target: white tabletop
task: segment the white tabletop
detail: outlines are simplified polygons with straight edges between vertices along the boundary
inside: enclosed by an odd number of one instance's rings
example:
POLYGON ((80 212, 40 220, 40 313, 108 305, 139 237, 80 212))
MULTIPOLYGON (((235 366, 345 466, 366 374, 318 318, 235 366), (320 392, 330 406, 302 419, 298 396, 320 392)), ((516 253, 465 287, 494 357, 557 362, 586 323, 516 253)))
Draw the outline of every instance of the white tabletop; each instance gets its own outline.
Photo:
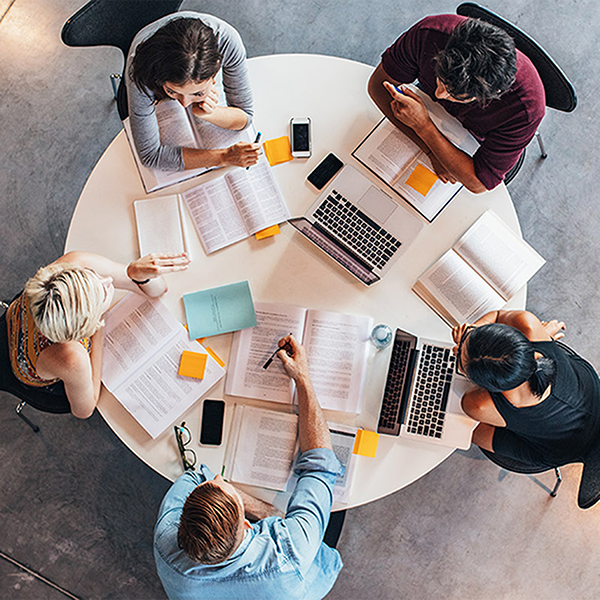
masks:
MULTIPOLYGON (((168 275, 169 291, 163 299, 177 318, 184 322, 183 293, 249 279, 255 301, 282 302, 306 307, 373 316, 375 322, 398 326, 423 336, 450 340, 450 329, 410 290, 417 278, 455 242, 482 213, 491 208, 515 231, 520 232, 514 207, 503 183, 491 192, 476 196, 463 189, 432 224, 425 223, 420 235, 382 280, 368 289, 285 224, 280 235, 259 242, 252 237, 207 257, 204 252, 187 213, 185 223, 193 261, 188 272, 168 275)), ((313 202, 318 194, 304 178, 330 150, 366 174, 349 153, 382 117, 367 95, 367 82, 373 67, 336 57, 294 54, 259 57, 248 61, 255 98, 255 125, 266 140, 287 134, 290 117, 310 116, 313 127, 313 156, 309 159, 293 161, 274 167, 274 172, 292 214, 299 217, 313 202)), ((126 263, 138 257, 132 201, 146 197, 123 131, 106 150, 89 177, 72 218, 65 250, 86 250, 126 263)), ((348 507, 360 505, 399 490, 428 472, 450 455, 453 449, 381 435, 376 458, 356 457, 355 477, 348 507)), ((155 440, 151 439, 109 392, 103 389, 97 409, 123 442, 151 467, 173 481, 183 472, 171 427, 155 440)), ((379 352, 372 348, 362 413, 356 416, 333 412, 327 414, 329 420, 376 430, 390 349, 379 352)), ((217 472, 221 468, 227 438, 219 448, 198 447, 200 401, 176 422, 185 421, 192 431, 197 458, 217 472)), ((232 404, 245 400, 224 396, 224 379, 208 394, 212 398, 225 398, 227 403, 225 431, 229 428, 232 404)), ((227 363, 232 335, 212 337, 208 343, 227 363)), ((248 488, 252 492, 283 507, 286 495, 248 488)), ((198 184, 194 179, 151 196, 176 193, 198 184)), ((525 288, 509 304, 514 307, 525 307, 525 288)), ((246 401, 251 404, 281 410, 281 404, 246 401)))

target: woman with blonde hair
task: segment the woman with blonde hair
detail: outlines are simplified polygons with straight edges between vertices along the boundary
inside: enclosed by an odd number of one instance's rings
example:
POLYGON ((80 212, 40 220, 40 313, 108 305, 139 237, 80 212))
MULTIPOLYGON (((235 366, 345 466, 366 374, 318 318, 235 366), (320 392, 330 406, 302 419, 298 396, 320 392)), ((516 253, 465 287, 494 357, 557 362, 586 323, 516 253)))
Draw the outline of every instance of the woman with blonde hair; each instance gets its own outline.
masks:
POLYGON ((186 254, 152 254, 133 261, 127 266, 98 255, 82 252, 69 252, 49 265, 40 269, 26 284, 23 293, 12 302, 7 312, 8 343, 11 368, 19 381, 33 387, 46 387, 62 381, 73 415, 79 418, 88 418, 93 412, 100 394, 104 327, 103 317, 112 302, 115 288, 141 293, 151 297, 162 296, 168 289, 162 274, 186 269, 190 261, 186 254))

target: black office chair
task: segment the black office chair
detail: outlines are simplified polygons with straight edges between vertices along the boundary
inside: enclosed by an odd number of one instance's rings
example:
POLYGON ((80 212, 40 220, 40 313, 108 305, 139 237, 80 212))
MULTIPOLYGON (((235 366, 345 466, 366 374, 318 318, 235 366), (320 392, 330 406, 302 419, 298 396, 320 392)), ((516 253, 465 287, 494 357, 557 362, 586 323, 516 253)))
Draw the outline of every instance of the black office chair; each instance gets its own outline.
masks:
POLYGON ((118 47, 124 55, 123 75, 114 74, 110 76, 120 118, 124 120, 128 115, 127 95, 124 80, 125 61, 133 38, 142 28, 160 18, 177 11, 184 0, 91 0, 67 20, 61 31, 61 39, 69 47, 85 47, 102 45, 118 47))
MULTIPOLYGON (((37 433, 40 428, 22 413, 23 408, 28 405, 40 411, 58 414, 71 412, 70 405, 66 396, 63 383, 61 382, 45 388, 34 388, 21 383, 14 375, 11 368, 8 347, 8 334, 5 312, 0 319, 0 391, 5 391, 19 399, 20 401, 15 410, 18 416, 22 419, 37 433)), ((8 308, 9 303, 1 302, 1 307, 8 308)))
MULTIPOLYGON (((482 452, 489 460, 507 471, 522 474, 532 475, 542 473, 553 469, 546 466, 541 466, 538 464, 531 464, 525 463, 506 457, 497 454, 480 448, 482 452)), ((556 497, 559 488, 562 482, 562 476, 558 467, 554 467, 554 471, 556 476, 556 481, 554 487, 549 493, 552 498, 556 497)))
POLYGON ((578 498, 578 506, 583 509, 589 509, 600 500, 600 437, 588 452, 583 461, 584 465, 579 487, 578 498))
MULTIPOLYGON (((537 70, 545 90, 546 100, 546 106, 564 112, 571 112, 576 108, 577 102, 576 94, 573 86, 563 71, 544 49, 526 33, 511 23, 495 13, 473 2, 466 2, 459 5, 456 10, 457 14, 468 17, 477 18, 492 24, 504 30, 513 38, 516 47, 530 59, 537 70)), ((513 180, 524 162, 525 154, 525 148, 522 155, 505 177, 506 184, 513 180)), ((539 145, 542 158, 547 158, 547 153, 540 133, 538 130, 535 135, 539 145)))

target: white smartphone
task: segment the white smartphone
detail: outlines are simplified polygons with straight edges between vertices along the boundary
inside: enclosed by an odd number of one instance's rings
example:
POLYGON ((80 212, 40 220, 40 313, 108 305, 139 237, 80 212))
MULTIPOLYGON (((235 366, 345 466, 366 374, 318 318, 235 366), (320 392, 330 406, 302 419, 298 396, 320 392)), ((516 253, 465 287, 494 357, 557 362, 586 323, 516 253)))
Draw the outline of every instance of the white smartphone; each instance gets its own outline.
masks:
POLYGON ((292 156, 300 158, 307 158, 311 156, 312 152, 312 148, 311 121, 309 117, 295 117, 290 120, 290 135, 292 156))

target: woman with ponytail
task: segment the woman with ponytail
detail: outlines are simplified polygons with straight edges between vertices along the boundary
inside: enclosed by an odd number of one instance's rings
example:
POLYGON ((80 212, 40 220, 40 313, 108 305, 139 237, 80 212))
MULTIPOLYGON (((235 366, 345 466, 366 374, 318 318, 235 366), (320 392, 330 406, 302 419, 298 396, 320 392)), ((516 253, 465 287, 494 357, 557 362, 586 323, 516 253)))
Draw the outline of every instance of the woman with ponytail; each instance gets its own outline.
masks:
POLYGON ((524 463, 553 466, 580 461, 600 432, 600 381, 594 369, 587 361, 555 342, 564 336, 564 323, 556 321, 543 322, 528 311, 495 311, 487 314, 472 325, 464 324, 452 329, 459 370, 478 386, 463 397, 462 403, 465 413, 480 422, 473 434, 473 442, 484 449, 524 463))

